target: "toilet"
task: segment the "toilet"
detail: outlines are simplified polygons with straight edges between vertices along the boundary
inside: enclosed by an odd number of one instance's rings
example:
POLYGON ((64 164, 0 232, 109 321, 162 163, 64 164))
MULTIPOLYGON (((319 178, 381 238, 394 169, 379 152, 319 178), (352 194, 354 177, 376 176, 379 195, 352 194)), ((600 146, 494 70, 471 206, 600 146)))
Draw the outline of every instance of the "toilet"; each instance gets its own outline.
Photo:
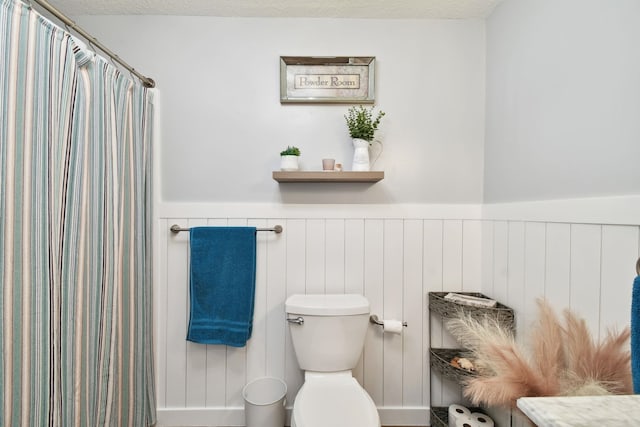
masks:
POLYGON ((379 415, 372 399, 352 375, 352 369, 356 366, 362 351, 369 320, 370 306, 368 300, 362 295, 346 294, 304 295, 298 294, 289 297, 284 304, 294 349, 299 366, 304 372, 304 382, 295 398, 291 420, 291 427, 380 427, 379 415))

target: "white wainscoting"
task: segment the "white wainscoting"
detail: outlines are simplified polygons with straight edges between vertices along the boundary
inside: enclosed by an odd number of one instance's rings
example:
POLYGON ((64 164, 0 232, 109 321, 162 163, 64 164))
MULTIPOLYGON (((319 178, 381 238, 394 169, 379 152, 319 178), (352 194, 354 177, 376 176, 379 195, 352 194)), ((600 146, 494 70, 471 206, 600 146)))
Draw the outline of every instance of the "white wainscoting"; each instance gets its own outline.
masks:
POLYGON ((514 308, 517 312, 518 336, 525 339, 529 327, 536 317, 535 298, 546 298, 558 312, 568 307, 584 317, 593 334, 597 337, 603 336, 608 328, 621 328, 629 325, 631 286, 636 273, 635 264, 640 252, 640 196, 616 197, 484 205, 483 210, 483 231, 482 243, 483 265, 482 290, 514 308))
POLYGON ((289 410, 303 379, 294 355, 285 319, 284 302, 287 296, 296 293, 362 293, 370 300, 372 312, 383 318, 396 318, 409 322, 402 335, 383 335, 379 327, 371 325, 368 330, 363 356, 354 373, 378 406, 383 424, 399 425, 427 425, 429 403, 428 336, 429 320, 426 295, 430 291, 476 291, 480 290, 482 222, 478 218, 478 206, 431 207, 427 208, 360 206, 350 210, 308 207, 299 209, 251 206, 228 208, 171 205, 161 208, 157 225, 156 288, 158 425, 173 426, 238 426, 244 424, 242 389, 247 382, 264 375, 282 378, 288 383, 287 405, 289 410), (258 232, 256 297, 253 334, 246 348, 194 344, 185 340, 188 317, 188 233, 173 234, 168 230, 173 223, 186 227, 204 225, 247 225, 264 227, 281 224, 285 231, 279 235, 269 232, 258 232), (207 212, 225 211, 226 216, 201 215, 207 212))
MULTIPOLYGON (((636 196, 484 205, 483 210, 482 253, 482 292, 503 302, 515 310, 517 338, 520 343, 526 343, 532 324, 537 318, 536 298, 545 298, 559 314, 568 307, 584 318, 594 337, 600 340, 610 328, 619 330, 629 325, 632 283, 635 276, 635 264, 640 252, 640 199, 636 196)), ((508 413, 498 411, 492 414, 499 425, 508 425, 508 413)), ((513 426, 529 426, 528 421, 514 412, 513 426)))
MULTIPOLYGON (((561 208, 538 205, 531 219, 531 204, 500 206, 390 205, 309 206, 168 204, 160 206, 156 223, 156 284, 158 425, 163 426, 244 426, 242 387, 254 378, 267 375, 284 378, 288 385, 288 409, 302 381, 285 323, 284 300, 293 293, 363 292, 371 302, 372 312, 383 318, 401 318, 410 324, 402 336, 384 335, 373 324, 369 329, 362 359, 353 373, 377 404, 384 425, 426 425, 431 392, 435 403, 444 404, 461 400, 459 387, 435 379, 433 389, 429 389, 429 327, 433 333, 433 345, 454 345, 451 336, 441 332, 440 320, 428 318, 426 294, 430 291, 480 291, 516 309, 517 338, 524 341, 536 316, 534 300, 544 296, 558 310, 569 307, 583 316, 597 338, 604 335, 609 327, 623 327, 629 324, 631 284, 640 246, 640 228, 619 211, 585 218, 577 206, 563 201, 561 208), (185 341, 188 316, 188 233, 173 234, 168 231, 173 223, 186 227, 201 225, 252 225, 263 227, 281 224, 284 228, 282 235, 266 232, 258 233, 256 300, 253 335, 246 348, 198 345, 185 341)), ((625 206, 637 209, 637 197, 625 206)), ((516 419, 515 425, 525 425, 525 421, 516 419)))

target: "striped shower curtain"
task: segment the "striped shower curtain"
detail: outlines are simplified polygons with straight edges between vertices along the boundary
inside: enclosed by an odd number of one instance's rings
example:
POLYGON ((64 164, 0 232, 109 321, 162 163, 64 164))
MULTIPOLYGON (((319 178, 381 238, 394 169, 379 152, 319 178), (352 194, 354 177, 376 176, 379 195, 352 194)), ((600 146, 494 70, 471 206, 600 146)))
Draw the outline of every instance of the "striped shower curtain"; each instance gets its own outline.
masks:
POLYGON ((0 0, 0 299, 0 426, 143 426, 155 423, 152 327, 151 270, 151 146, 152 93, 86 48, 65 32, 17 0, 0 0))

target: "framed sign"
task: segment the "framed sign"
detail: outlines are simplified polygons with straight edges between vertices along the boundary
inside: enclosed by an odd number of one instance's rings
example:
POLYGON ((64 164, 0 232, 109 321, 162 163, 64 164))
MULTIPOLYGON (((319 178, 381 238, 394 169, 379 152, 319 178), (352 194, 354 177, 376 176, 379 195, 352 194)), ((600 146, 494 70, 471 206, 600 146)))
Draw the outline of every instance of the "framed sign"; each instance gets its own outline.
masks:
POLYGON ((280 56, 280 103, 345 103, 372 104, 375 100, 375 57, 304 57, 280 56))

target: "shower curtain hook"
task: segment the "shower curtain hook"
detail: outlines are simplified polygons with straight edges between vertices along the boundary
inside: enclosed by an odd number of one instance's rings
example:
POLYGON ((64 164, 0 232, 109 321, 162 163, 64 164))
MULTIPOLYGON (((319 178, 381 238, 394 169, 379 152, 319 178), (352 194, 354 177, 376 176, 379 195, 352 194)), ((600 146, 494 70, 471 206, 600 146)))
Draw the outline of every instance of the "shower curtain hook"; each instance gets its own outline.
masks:
POLYGON ((97 55, 98 54, 92 40, 88 40, 88 44, 89 48, 93 53, 95 55, 97 55))
MULTIPOLYGON (((74 30, 73 21, 71 27, 70 28, 70 23, 66 21, 62 21, 62 23, 64 26, 68 34, 73 35, 73 37, 77 37, 78 36, 74 35, 74 30)), ((76 32, 75 34, 77 34, 76 32)))
POLYGON ((121 69, 120 68, 115 61, 113 57, 109 56, 108 55, 108 60, 111 64, 111 65, 117 69, 121 69))

